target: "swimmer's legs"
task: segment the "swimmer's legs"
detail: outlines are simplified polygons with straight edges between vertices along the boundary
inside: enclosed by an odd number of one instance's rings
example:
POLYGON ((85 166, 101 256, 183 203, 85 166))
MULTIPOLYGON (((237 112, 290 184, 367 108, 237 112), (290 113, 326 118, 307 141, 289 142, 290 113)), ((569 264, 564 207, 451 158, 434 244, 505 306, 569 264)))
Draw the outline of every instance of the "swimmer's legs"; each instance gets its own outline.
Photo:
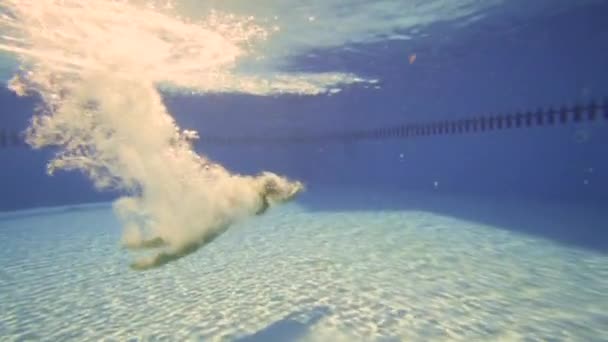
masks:
POLYGON ((177 260, 193 253, 212 241, 228 229, 228 225, 222 229, 218 230, 212 234, 208 235, 197 241, 186 245, 179 249, 172 251, 163 251, 151 257, 145 257, 138 260, 131 264, 131 268, 135 270, 146 270, 156 268, 177 260))
MULTIPOLYGON (((200 249, 223 233, 229 228, 228 224, 195 241, 176 249, 160 237, 153 238, 126 245, 126 247, 132 250, 136 250, 162 248, 157 254, 149 257, 143 257, 135 261, 130 267, 135 270, 146 270, 156 268, 177 260, 193 253, 200 249)), ((289 182, 273 174, 265 173, 261 176, 262 184, 258 193, 260 197, 259 206, 254 212, 257 215, 262 215, 272 206, 293 200, 300 192, 304 191, 304 186, 299 182, 289 182)))
POLYGON ((167 244, 162 238, 158 237, 147 240, 144 240, 137 243, 133 243, 125 244, 125 247, 131 250, 153 249, 167 246, 167 244))
POLYGON ((179 250, 172 252, 161 252, 151 257, 143 258, 136 260, 132 265, 131 263, 131 268, 135 270, 146 270, 159 267, 171 262, 179 259, 195 252, 205 244, 193 243, 195 244, 190 244, 179 250))

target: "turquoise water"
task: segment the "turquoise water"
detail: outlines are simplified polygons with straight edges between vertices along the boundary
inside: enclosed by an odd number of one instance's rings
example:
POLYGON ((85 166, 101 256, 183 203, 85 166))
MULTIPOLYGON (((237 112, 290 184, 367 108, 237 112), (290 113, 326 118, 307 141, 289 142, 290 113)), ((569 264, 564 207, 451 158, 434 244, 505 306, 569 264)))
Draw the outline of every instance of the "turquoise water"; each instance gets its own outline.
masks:
POLYGON ((414 194, 389 194, 362 192, 336 192, 329 195, 307 194, 303 200, 272 210, 266 215, 242 222, 194 255, 151 271, 139 272, 129 269, 130 255, 119 246, 121 227, 107 204, 6 213, 0 218, 0 339, 4 341, 44 340, 247 341, 394 341, 404 340, 605 341, 608 322, 608 256, 600 251, 562 243, 544 236, 519 234, 516 227, 497 226, 462 217, 515 216, 519 221, 560 229, 575 222, 606 222, 607 214, 598 209, 557 204, 414 194), (567 207, 567 219, 559 218, 567 207))

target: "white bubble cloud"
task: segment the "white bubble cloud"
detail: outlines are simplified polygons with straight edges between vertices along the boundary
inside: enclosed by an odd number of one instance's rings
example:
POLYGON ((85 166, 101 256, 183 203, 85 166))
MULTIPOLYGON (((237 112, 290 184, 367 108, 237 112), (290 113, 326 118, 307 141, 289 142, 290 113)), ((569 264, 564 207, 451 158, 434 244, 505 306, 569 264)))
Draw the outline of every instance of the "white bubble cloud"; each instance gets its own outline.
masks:
POLYGON ((278 76, 268 79, 253 76, 239 77, 233 71, 236 61, 248 55, 248 42, 266 38, 265 30, 245 18, 212 14, 204 22, 194 23, 149 7, 141 7, 125 1, 25 0, 9 0, 3 5, 6 13, 0 20, 4 34, 0 42, 0 49, 14 55, 20 63, 20 70, 7 85, 17 94, 38 93, 45 103, 33 118, 26 138, 33 147, 53 145, 61 149, 47 167, 50 174, 60 169, 85 172, 99 189, 118 189, 126 195, 114 204, 125 228, 124 243, 129 248, 154 248, 157 253, 134 262, 134 266, 141 269, 158 266, 191 253, 218 235, 239 219, 264 212, 268 207, 291 199, 303 188, 302 184, 268 172, 255 176, 236 175, 193 151, 190 144, 198 134, 178 127, 164 105, 158 88, 160 84, 203 91, 244 91, 263 94, 278 92, 315 93, 343 80, 342 76, 321 75, 303 76, 278 76))

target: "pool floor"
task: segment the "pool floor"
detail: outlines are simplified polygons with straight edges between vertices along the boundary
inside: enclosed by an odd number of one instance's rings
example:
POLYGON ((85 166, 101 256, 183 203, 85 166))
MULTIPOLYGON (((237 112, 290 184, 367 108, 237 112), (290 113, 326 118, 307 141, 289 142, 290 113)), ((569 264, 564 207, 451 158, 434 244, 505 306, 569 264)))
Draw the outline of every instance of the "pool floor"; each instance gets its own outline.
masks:
MULTIPOLYGON (((451 215, 416 209, 321 209, 323 198, 309 200, 318 202, 317 210, 298 202, 274 209, 266 215, 242 222, 195 254, 152 271, 138 272, 127 267, 133 256, 119 246, 121 229, 108 205, 35 211, 0 216, 0 341, 42 340, 249 341, 370 341, 488 340, 599 341, 605 339, 608 325, 608 255, 600 251, 562 243, 539 235, 527 234, 451 215)), ((473 199, 461 199, 459 203, 489 206, 473 199)), ((547 204, 544 211, 558 210, 547 204)))

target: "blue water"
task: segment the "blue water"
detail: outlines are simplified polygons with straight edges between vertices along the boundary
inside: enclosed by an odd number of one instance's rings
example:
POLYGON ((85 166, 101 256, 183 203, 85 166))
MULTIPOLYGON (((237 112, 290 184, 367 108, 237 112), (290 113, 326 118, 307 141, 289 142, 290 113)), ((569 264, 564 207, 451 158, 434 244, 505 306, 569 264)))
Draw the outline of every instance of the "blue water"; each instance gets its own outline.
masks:
MULTIPOLYGON (((56 151, 0 148, 0 341, 95 341, 100 340, 185 341, 608 341, 608 158, 608 119, 594 122, 471 134, 355 142, 225 146, 198 142, 195 149, 237 172, 251 175, 266 169, 306 182, 308 190, 294 202, 272 209, 265 215, 240 222, 197 253, 154 270, 138 272, 128 268, 134 257, 119 244, 123 230, 110 205, 117 193, 96 191, 84 176, 76 172, 61 172, 49 178, 44 166, 56 151)), ((380 80, 379 88, 346 87, 339 95, 261 97, 238 94, 183 96, 165 94, 163 99, 181 127, 200 130, 202 137, 278 136, 375 128, 410 122, 450 119, 603 100, 608 88, 608 9, 604 1, 587 1, 569 10, 547 10, 528 16, 517 16, 522 1, 492 9, 482 21, 463 29, 451 21, 423 28, 429 35, 406 41, 383 41, 319 51, 298 58, 285 68, 302 71, 345 71, 380 80), (414 64, 407 61, 412 53, 418 55, 414 64)), ((24 130, 39 99, 20 98, 0 89, 0 129, 24 130)))

